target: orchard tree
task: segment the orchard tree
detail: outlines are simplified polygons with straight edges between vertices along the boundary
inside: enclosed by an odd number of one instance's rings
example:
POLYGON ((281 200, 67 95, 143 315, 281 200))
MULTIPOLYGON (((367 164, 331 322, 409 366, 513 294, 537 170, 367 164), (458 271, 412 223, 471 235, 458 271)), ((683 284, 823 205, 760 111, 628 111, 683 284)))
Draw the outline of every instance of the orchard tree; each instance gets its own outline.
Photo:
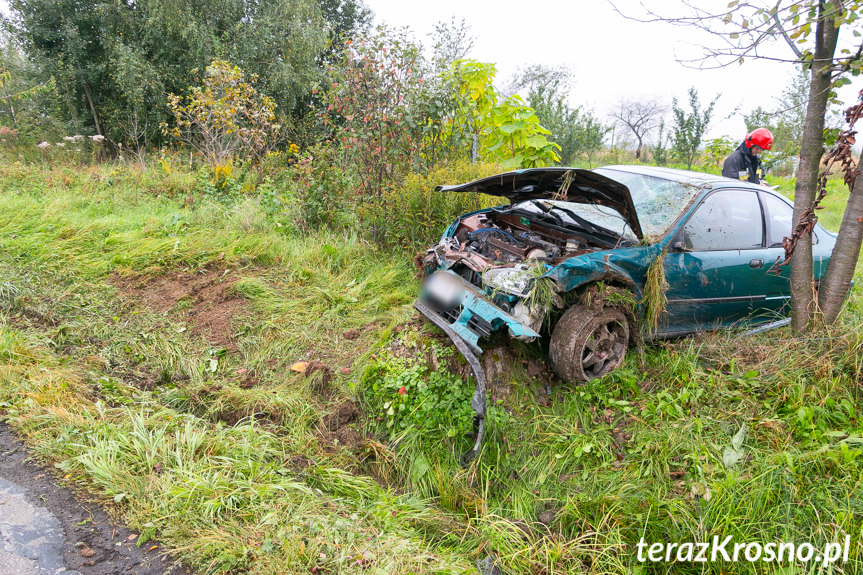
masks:
POLYGON ((689 111, 678 105, 678 100, 674 98, 672 104, 673 123, 672 130, 672 146, 675 156, 690 169, 696 158, 705 133, 709 126, 718 96, 713 99, 707 106, 702 108, 695 88, 691 87, 688 92, 689 111))
MULTIPOLYGON (((650 11, 638 20, 669 23, 697 28, 716 40, 705 48, 705 54, 693 64, 703 67, 728 65, 750 59, 764 58, 804 66, 809 73, 809 88, 801 140, 794 204, 794 228, 787 242, 786 259, 790 258, 790 280, 792 296, 792 329, 798 333, 808 330, 815 313, 811 232, 816 221, 816 195, 823 152, 825 119, 828 105, 837 87, 850 83, 849 75, 858 76, 863 69, 863 26, 860 19, 863 9, 863 0, 780 0, 766 4, 733 0, 727 6, 715 10, 690 0, 681 0, 679 5, 686 16, 674 16, 650 11)), ((858 208, 850 200, 845 210, 849 226, 841 228, 834 254, 821 287, 831 293, 839 293, 830 283, 838 282, 839 287, 850 284, 860 249, 860 232, 853 226, 863 226, 863 214, 847 212, 858 208)), ((830 313, 825 319, 832 322, 836 316, 830 313)))
POLYGON ((645 146, 645 139, 649 132, 659 125, 662 116, 665 112, 665 107, 655 100, 624 100, 619 103, 618 108, 613 117, 631 132, 636 139, 637 143, 635 158, 640 162, 642 158, 642 152, 645 146))
POLYGON ((518 71, 506 90, 513 94, 518 92, 527 94, 527 103, 535 112, 542 126, 550 131, 549 138, 561 147, 559 153, 562 163, 569 165, 579 160, 580 156, 585 156, 590 164, 594 154, 602 148, 604 139, 610 128, 602 123, 590 110, 570 104, 569 97, 571 90, 571 74, 566 68, 541 65, 533 65, 518 71))
POLYGON ((575 130, 576 154, 582 154, 587 158, 589 166, 592 168, 592 160, 595 154, 603 148, 606 135, 611 131, 611 127, 604 124, 596 117, 592 111, 581 111, 579 115, 575 130))
POLYGON ((168 107, 174 118, 174 123, 162 125, 167 133, 192 147, 212 166, 225 166, 230 164, 234 158, 246 159, 257 163, 275 143, 280 127, 276 122, 274 99, 259 93, 252 85, 258 78, 253 75, 247 79, 241 68, 222 60, 215 60, 208 66, 201 86, 192 87, 187 98, 172 94, 168 95, 168 107))

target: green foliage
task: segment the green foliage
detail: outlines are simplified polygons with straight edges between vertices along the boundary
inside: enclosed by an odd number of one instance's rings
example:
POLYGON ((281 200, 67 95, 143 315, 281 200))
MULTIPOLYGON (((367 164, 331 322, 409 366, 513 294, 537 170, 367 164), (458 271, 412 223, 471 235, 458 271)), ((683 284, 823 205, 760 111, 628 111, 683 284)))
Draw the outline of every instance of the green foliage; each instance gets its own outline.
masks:
POLYGON ((244 72, 236 66, 223 60, 215 60, 207 67, 202 86, 190 87, 190 95, 186 98, 173 94, 168 95, 168 108, 174 119, 171 125, 163 124, 163 130, 194 149, 211 166, 225 165, 236 159, 245 160, 256 163, 276 144, 280 127, 276 122, 274 100, 258 92, 252 85, 258 78, 253 75, 247 79, 244 72))
POLYGON ((467 182, 501 172, 501 167, 496 164, 473 164, 462 160, 431 171, 427 175, 410 174, 401 182, 376 200, 359 206, 357 215, 366 234, 379 244, 396 247, 409 251, 424 250, 438 241, 444 229, 457 217, 467 212, 499 204, 500 198, 469 193, 435 192, 434 186, 467 182))
POLYGON ((396 181, 403 177, 417 161, 420 146, 419 127, 423 122, 421 112, 415 104, 422 87, 420 46, 408 38, 405 33, 379 28, 375 34, 352 44, 338 65, 331 67, 332 86, 323 97, 328 112, 324 120, 334 131, 345 152, 355 163, 360 186, 359 194, 362 199, 379 197, 396 181))
POLYGON ((37 68, 35 78, 42 83, 55 78, 63 117, 72 130, 103 134, 113 142, 131 147, 160 144, 160 125, 169 119, 166 94, 184 94, 189 86, 200 81, 202 73, 214 58, 228 59, 260 78, 261 90, 276 102, 282 114, 298 116, 307 111, 307 98, 322 75, 317 60, 326 48, 328 31, 319 6, 310 0, 279 0, 263 3, 241 0, 195 2, 191 0, 149 0, 134 3, 82 2, 75 0, 13 0, 8 24, 13 36, 37 68))
POLYGON ((689 112, 679 106, 677 98, 673 98, 672 109, 674 124, 672 130, 672 145, 675 157, 690 169, 696 158, 701 145, 703 136, 709 126, 715 104, 719 96, 716 96, 704 109, 700 105, 697 91, 693 86, 689 91, 689 112))
POLYGON ((718 138, 710 139, 705 142, 703 154, 705 164, 721 167, 725 159, 736 149, 737 145, 731 138, 724 136, 718 138))
POLYGON ((559 156, 565 165, 570 165, 585 155, 589 162, 593 156, 602 146, 604 136, 611 129, 602 124, 590 110, 571 106, 568 101, 568 74, 564 71, 535 66, 523 71, 514 87, 528 87, 528 103, 535 111, 541 125, 549 130, 551 140, 560 146, 559 156))
POLYGON ((558 153, 560 146, 548 140, 549 130, 542 126, 534 110, 517 95, 504 98, 492 84, 497 70, 494 65, 481 63, 474 60, 455 61, 450 72, 458 89, 460 99, 458 115, 453 127, 460 125, 465 132, 475 139, 478 155, 487 161, 494 161, 509 169, 545 166, 559 161, 558 153))
POLYGON ((664 119, 661 119, 659 125, 656 143, 654 145, 651 150, 654 162, 660 166, 667 165, 669 157, 668 142, 668 137, 665 133, 665 123, 664 119))
MULTIPOLYGON (((361 392, 370 416, 380 423, 381 430, 391 437, 410 429, 431 438, 453 437, 469 427, 472 411, 469 405, 474 388, 444 368, 431 370, 426 362, 407 357, 388 357, 373 362, 367 367, 361 381, 361 392)), ((443 362, 455 352, 451 347, 443 348, 436 344, 417 342, 405 343, 402 337, 402 345, 407 345, 414 356, 423 357, 427 354, 433 354, 436 362, 443 362)))
POLYGON ((771 111, 759 106, 743 117, 748 132, 760 127, 767 127, 775 137, 771 150, 762 153, 761 158, 765 168, 774 173, 781 171, 785 174, 791 174, 791 159, 799 155, 808 100, 810 79, 808 70, 801 65, 779 97, 775 98, 775 103, 771 111))
POLYGON ((60 111, 57 107, 57 93, 53 78, 39 83, 35 78, 35 72, 16 46, 0 31, 0 127, 9 128, 3 137, 8 145, 18 138, 31 145, 48 137, 60 137, 64 135, 63 127, 59 119, 60 111))
POLYGON ((322 226, 339 227, 347 224, 352 215, 349 210, 352 206, 350 192, 353 188, 351 179, 337 163, 333 149, 325 146, 317 146, 301 157, 290 169, 292 184, 296 192, 296 199, 299 205, 299 226, 305 230, 312 230, 322 226))

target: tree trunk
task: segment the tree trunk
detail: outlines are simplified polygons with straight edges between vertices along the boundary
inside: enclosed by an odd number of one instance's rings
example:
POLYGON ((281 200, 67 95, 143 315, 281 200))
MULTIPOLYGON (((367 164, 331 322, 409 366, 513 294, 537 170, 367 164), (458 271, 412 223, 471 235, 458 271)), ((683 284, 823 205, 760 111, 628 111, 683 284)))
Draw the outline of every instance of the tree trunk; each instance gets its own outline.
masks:
MULTIPOLYGON (((840 227, 838 237, 825 275, 819 290, 819 303, 826 322, 831 323, 835 321, 838 315, 845 297, 849 290, 859 256, 863 239, 863 176, 858 175, 854 185, 850 192, 847 204, 840 227)), ((862 152, 857 164, 863 161, 862 152)))
MULTIPOLYGON (((811 71, 811 82, 801 145, 799 170, 795 188, 794 221, 796 225, 814 200, 823 149, 823 137, 824 121, 832 78, 830 68, 836 47, 838 32, 833 15, 839 12, 834 5, 836 0, 818 3, 819 17, 817 22, 815 51, 811 71)), ((801 333, 807 330, 813 309, 813 274, 811 234, 801 234, 791 259, 790 283, 791 293, 792 328, 795 333, 801 333)))
POLYGON ((84 92, 92 114, 94 123, 94 127, 98 135, 102 135, 101 127, 99 121, 97 112, 93 101, 91 92, 88 85, 85 81, 82 85, 83 85, 84 92))

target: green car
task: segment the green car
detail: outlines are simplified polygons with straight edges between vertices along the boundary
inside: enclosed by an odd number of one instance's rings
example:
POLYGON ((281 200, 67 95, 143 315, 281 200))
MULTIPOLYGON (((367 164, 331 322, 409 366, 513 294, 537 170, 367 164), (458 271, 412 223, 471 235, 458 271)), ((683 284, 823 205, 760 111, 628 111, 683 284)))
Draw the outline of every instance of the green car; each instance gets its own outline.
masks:
MULTIPOLYGON (((481 442, 485 415, 485 379, 478 358, 483 340, 499 330, 524 341, 547 336, 550 366, 565 381, 585 381, 605 375, 622 363, 631 340, 638 333, 665 338, 718 328, 782 324, 790 300, 789 267, 784 265, 783 237, 790 235, 793 209, 789 200, 767 187, 703 173, 644 166, 611 166, 590 170, 560 167, 517 170, 458 185, 437 187, 438 191, 485 194, 507 198, 510 204, 463 214, 446 229, 439 243, 428 250, 424 260, 426 279, 415 307, 447 333, 470 364, 478 383, 473 400, 477 438, 473 456, 481 442)), ((813 239, 814 272, 816 281, 825 272, 836 237, 816 224, 813 239)))

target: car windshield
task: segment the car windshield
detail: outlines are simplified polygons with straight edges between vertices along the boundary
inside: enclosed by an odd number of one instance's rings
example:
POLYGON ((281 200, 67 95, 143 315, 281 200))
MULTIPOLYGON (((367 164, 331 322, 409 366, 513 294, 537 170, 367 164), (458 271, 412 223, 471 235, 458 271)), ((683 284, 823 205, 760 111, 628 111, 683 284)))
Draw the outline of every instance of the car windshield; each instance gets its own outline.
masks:
POLYGON ((593 204, 586 204, 553 200, 529 200, 518 204, 516 208, 522 211, 533 213, 547 213, 551 211, 555 218, 560 217, 560 223, 568 227, 577 228, 585 227, 572 216, 577 216, 598 227, 632 242, 637 243, 638 239, 622 215, 612 208, 593 204))
POLYGON ((656 239, 665 234, 683 210, 701 189, 696 183, 682 182, 612 169, 600 168, 593 171, 623 184, 629 189, 636 212, 643 232, 648 239, 656 239))

